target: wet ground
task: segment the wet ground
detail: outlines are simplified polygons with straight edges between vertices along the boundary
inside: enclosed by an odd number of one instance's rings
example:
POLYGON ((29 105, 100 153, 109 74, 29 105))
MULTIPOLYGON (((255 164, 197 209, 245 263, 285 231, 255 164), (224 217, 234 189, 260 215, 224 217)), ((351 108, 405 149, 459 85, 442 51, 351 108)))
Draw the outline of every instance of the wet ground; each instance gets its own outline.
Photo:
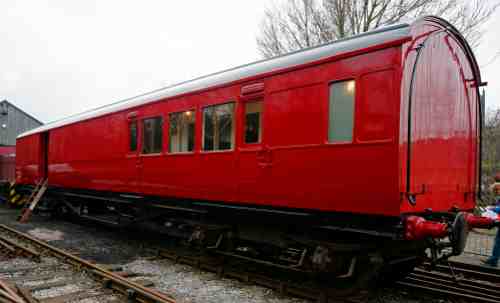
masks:
POLYGON ((32 216, 28 222, 23 224, 16 221, 19 211, 15 209, 8 209, 0 206, 0 223, 7 225, 43 240, 50 242, 54 246, 73 252, 78 252, 79 256, 86 259, 105 264, 118 263, 122 264, 130 262, 141 257, 145 257, 150 255, 150 251, 144 248, 144 242, 140 240, 140 235, 129 231, 123 231, 90 222, 79 221, 73 222, 61 220, 55 220, 48 216, 32 216))
MULTIPOLYGON (((152 248, 171 240, 163 236, 137 230, 123 230, 105 226, 96 223, 80 221, 73 222, 55 219, 45 216, 34 215, 28 223, 22 224, 15 221, 20 211, 6 208, 0 205, 0 224, 4 224, 25 232, 33 236, 46 241, 55 246, 77 254, 82 258, 103 264, 121 264, 134 271, 155 274, 155 281, 158 289, 172 295, 180 302, 277 302, 281 303, 296 302, 311 302, 295 298, 283 297, 272 290, 239 282, 234 280, 217 278, 215 274, 200 271, 188 266, 176 264, 168 260, 148 260, 156 253, 152 248)), ((386 288, 378 290, 371 301, 379 303, 408 302, 416 303, 425 302, 452 302, 445 298, 438 298, 419 293, 414 293, 395 288, 386 288)), ((469 253, 464 258, 469 258, 473 262, 478 262, 480 255, 489 252, 480 246, 489 246, 492 234, 472 236, 467 249, 469 253)))

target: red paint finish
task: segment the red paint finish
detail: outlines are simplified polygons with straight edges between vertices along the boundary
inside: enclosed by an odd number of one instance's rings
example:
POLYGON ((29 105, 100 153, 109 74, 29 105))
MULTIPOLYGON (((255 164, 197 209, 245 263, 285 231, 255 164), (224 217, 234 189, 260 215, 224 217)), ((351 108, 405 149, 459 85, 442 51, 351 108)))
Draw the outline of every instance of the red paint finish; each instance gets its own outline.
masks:
POLYGON ((409 216, 406 218, 405 235, 405 240, 421 240, 427 238, 446 238, 449 234, 448 230, 448 226, 446 223, 442 223, 430 221, 428 221, 421 217, 417 216, 409 216))
MULTIPOLYGON (((407 212, 419 212, 425 209, 448 210, 454 206, 463 209, 472 209, 477 185, 477 91, 468 81, 473 78, 471 64, 454 38, 444 32, 431 38, 423 51, 418 67, 411 115, 414 122, 412 127, 411 190, 419 193, 416 206, 411 206, 405 198, 408 103, 408 89, 414 52, 408 50, 415 44, 411 37, 377 47, 339 55, 315 63, 274 72, 189 94, 169 98, 138 107, 50 130, 48 157, 49 182, 53 186, 205 200, 215 203, 240 204, 394 216, 407 212), (356 80, 353 142, 328 143, 329 86, 333 81, 356 80), (202 150, 203 107, 230 102, 235 104, 234 131, 235 145, 232 150, 209 152, 202 150), (196 118, 194 152, 173 154, 168 152, 169 113, 193 110, 196 118), (244 144, 244 103, 258 100, 263 102, 262 125, 262 141, 256 144, 244 144), (157 154, 142 155, 142 119, 158 116, 163 118, 163 150, 157 154), (129 123, 134 121, 138 124, 138 150, 129 153, 129 123)), ((39 177, 40 134, 36 134, 18 140, 17 182, 32 183, 39 177)), ((413 37, 440 27, 430 21, 423 21, 413 24, 413 37)))
POLYGON ((11 155, 0 155, 0 181, 6 182, 5 181, 11 182, 15 181, 15 156, 11 155))
POLYGON ((17 140, 16 145, 16 182, 20 184, 32 184, 37 183, 40 178, 40 134, 36 134, 31 136, 25 137, 17 140))
POLYGON ((400 159, 402 164, 400 174, 400 191, 405 193, 407 169, 407 132, 409 89, 412 71, 417 52, 411 48, 425 41, 425 46, 421 51, 421 56, 417 64, 412 102, 411 115, 412 126, 411 133, 411 164, 410 192, 416 194, 417 204, 413 206, 405 200, 401 204, 401 212, 419 212, 427 208, 436 211, 448 211, 453 207, 467 211, 474 207, 477 193, 478 149, 478 110, 479 98, 475 84, 471 62, 465 55, 461 44, 438 24, 422 21, 413 26, 413 34, 419 38, 404 45, 403 54, 407 56, 403 67, 400 128, 400 159))
POLYGON ((15 154, 16 152, 16 147, 14 146, 0 146, 0 155, 6 155, 15 154))
POLYGON ((469 228, 471 228, 490 229, 494 227, 497 221, 497 220, 491 218, 472 215, 473 214, 470 214, 466 216, 466 221, 469 228))
POLYGON ((15 173, 15 164, 16 146, 0 146, 0 181, 8 181, 10 182, 16 180, 15 173))

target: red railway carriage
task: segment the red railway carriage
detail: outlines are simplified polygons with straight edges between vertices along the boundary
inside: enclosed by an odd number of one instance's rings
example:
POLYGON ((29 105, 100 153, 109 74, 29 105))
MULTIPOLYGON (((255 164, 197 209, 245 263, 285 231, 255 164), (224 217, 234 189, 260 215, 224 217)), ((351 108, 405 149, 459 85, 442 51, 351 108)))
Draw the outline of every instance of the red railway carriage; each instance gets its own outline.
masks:
MULTIPOLYGON (((16 171, 18 184, 32 185, 45 178, 49 180, 49 192, 67 197, 94 198, 100 201, 91 205, 81 200, 68 203, 66 209, 84 216, 100 205, 111 203, 129 203, 132 208, 151 206, 172 211, 205 212, 210 210, 210 222, 226 223, 243 213, 255 224, 263 211, 273 222, 279 215, 280 232, 289 236, 290 225, 307 226, 306 238, 314 238, 311 226, 330 231, 374 236, 363 241, 373 244, 380 235, 390 235, 391 241, 450 237, 454 253, 460 253, 464 239, 465 221, 477 222, 463 213, 473 209, 478 194, 480 115, 478 88, 482 83, 477 63, 466 41, 449 23, 437 17, 426 17, 413 23, 390 26, 350 38, 224 71, 142 95, 46 125, 18 137, 16 171), (286 225, 281 217, 292 218, 286 225), (312 219, 297 219, 313 215, 312 219)), ((316 244, 311 260, 327 260, 318 257, 323 251, 316 244)), ((249 228, 246 236, 256 242, 251 235, 257 228, 249 228)), ((416 255, 422 251, 420 246, 408 254, 416 255)))
POLYGON ((437 211, 448 211, 452 206, 472 210, 477 189, 478 109, 477 86, 480 82, 477 66, 466 44, 437 19, 425 19, 411 25, 399 25, 285 56, 244 66, 161 90, 41 127, 19 137, 18 182, 34 184, 37 179, 48 177, 52 186, 199 199, 221 202, 371 214, 394 215, 431 208, 437 211), (411 130, 408 135, 409 93, 412 89, 411 130), (415 206, 402 200, 402 194, 416 195, 415 206), (419 60, 415 63, 418 46, 425 41, 419 60), (407 138, 411 140, 409 170, 407 138), (259 133, 252 133, 251 126, 259 133))

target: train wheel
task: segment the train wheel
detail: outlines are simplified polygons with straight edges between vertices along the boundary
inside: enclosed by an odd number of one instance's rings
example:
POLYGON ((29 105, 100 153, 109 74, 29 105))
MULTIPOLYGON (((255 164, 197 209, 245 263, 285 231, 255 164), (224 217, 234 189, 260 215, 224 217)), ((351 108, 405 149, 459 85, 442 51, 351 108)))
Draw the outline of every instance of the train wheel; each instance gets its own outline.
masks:
MULTIPOLYGON (((347 274, 343 275, 345 277, 337 277, 333 279, 329 278, 328 285, 325 285, 326 280, 322 279, 321 284, 324 286, 325 292, 323 296, 327 298, 334 298, 338 300, 363 300, 367 298, 377 279, 380 273, 380 270, 382 266, 381 258, 377 257, 359 256, 355 259, 356 261, 355 268, 352 268, 347 274)), ((321 301, 328 302, 327 300, 323 300, 321 301)))
POLYGON ((69 210, 67 206, 62 203, 58 203, 50 208, 53 210, 51 210, 50 215, 55 219, 68 219, 70 216, 71 215, 69 210))
POLYGON ((413 258, 415 259, 410 259, 406 261, 400 262, 393 264, 388 264, 384 266, 378 279, 377 280, 377 284, 383 286, 387 286, 405 278, 407 276, 414 270, 414 268, 421 264, 421 258, 413 258))

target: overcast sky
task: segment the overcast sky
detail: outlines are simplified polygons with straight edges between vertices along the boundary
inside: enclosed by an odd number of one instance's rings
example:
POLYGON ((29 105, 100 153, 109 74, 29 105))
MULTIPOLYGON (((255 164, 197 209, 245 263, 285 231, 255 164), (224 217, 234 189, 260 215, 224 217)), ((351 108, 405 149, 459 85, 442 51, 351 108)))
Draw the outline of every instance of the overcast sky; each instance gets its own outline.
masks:
MULTIPOLYGON (((0 1, 0 99, 7 99, 41 120, 47 122, 170 84, 259 59, 255 38, 264 9, 270 2, 265 0, 171 1, 146 1, 41 0, 23 1, 0 1)), ((487 64, 500 49, 500 10, 486 27, 488 31, 476 53, 480 65, 487 64)), ((490 108, 500 108, 500 58, 482 69, 484 80, 489 82, 487 89, 487 103, 490 108)))

